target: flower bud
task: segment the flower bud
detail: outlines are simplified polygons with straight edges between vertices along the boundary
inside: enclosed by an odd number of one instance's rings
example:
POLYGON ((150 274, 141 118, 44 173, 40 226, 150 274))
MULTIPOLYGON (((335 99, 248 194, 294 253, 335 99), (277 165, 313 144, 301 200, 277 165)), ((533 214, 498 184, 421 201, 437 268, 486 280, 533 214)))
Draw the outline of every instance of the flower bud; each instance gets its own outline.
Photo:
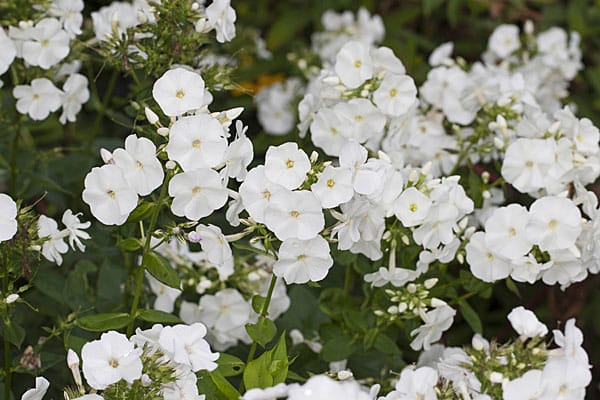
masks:
POLYGON ((155 124, 159 121, 159 118, 156 113, 153 112, 149 107, 145 107, 144 112, 145 110, 145 115, 149 123, 154 125, 155 124))
POLYGON ((163 127, 157 129, 157 134, 159 134, 161 136, 165 137, 169 135, 169 128, 163 127))
POLYGON ((7 296, 5 302, 6 300, 6 304, 10 304, 13 303, 18 300, 20 296, 17 294, 14 293, 7 296))
POLYGON ((353 377, 353 373, 350 371, 346 370, 342 370, 337 373, 337 378, 340 380, 345 380, 349 379, 353 377))

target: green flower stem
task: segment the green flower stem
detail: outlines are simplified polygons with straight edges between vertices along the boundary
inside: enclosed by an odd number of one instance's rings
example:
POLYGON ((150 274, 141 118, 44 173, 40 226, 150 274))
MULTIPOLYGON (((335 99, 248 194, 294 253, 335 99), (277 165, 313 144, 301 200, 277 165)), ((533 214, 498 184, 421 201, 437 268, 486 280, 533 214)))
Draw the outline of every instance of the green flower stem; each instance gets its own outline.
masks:
POLYGON ((136 273, 135 282, 135 288, 134 297, 130 313, 131 320, 127 329, 127 335, 130 336, 133 332, 135 317, 138 307, 143 282, 145 267, 143 261, 146 254, 151 251, 150 246, 151 238, 157 222, 160 211, 162 208, 164 200, 167 195, 168 182, 169 182, 171 174, 167 173, 164 181, 161 190, 156 206, 153 211, 145 238, 142 256, 142 261, 136 273))
MULTIPOLYGON (((5 331, 3 335, 4 355, 4 399, 10 399, 12 373, 10 351, 10 344, 8 340, 5 331)), ((10 270, 8 262, 7 250, 4 248, 3 255, 3 264, 5 269, 2 277, 3 289, 3 294, 5 298, 9 290, 9 270, 10 270)))
MULTIPOLYGON (((277 278, 273 273, 270 283, 265 301, 259 315, 259 319, 262 317, 267 317, 269 307, 277 279, 277 278)), ((247 364, 253 360, 256 350, 257 346, 257 342, 253 340, 248 356, 246 363, 247 364)))

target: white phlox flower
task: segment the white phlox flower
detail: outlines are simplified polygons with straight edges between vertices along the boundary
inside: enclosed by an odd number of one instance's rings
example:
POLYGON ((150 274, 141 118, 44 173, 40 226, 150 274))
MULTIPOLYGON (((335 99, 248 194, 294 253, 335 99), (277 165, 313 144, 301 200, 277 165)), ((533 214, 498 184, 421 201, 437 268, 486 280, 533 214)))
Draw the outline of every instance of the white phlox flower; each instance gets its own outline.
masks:
POLYGON ((152 291, 156 296, 153 306, 153 309, 169 313, 173 312, 176 299, 181 295, 182 291, 178 289, 170 287, 164 284, 158 280, 148 273, 146 273, 146 277, 152 291))
POLYGON ((84 345, 81 352, 83 364, 83 373, 86 380, 90 387, 101 391, 110 385, 123 379, 130 384, 135 380, 140 378, 142 373, 142 363, 140 357, 142 350, 135 348, 133 343, 129 341, 125 335, 114 331, 110 331, 102 334, 100 339, 89 342, 84 345))
POLYGON ((75 245, 81 252, 85 251, 85 246, 80 240, 87 240, 91 238, 89 234, 83 230, 91 226, 91 221, 81 222, 79 218, 82 213, 75 214, 68 208, 63 214, 62 218, 62 222, 65 226, 66 233, 68 234, 68 239, 71 249, 75 250, 75 245))
POLYGON ((521 47, 519 36, 519 28, 515 25, 504 24, 498 26, 491 35, 488 42, 488 49, 496 54, 499 58, 505 58, 521 47))
POLYGON ((11 239, 16 233, 18 229, 18 226, 16 218, 17 216, 17 206, 13 199, 7 194, 1 193, 0 196, 0 242, 6 241, 11 239))
POLYGON ((217 368, 215 361, 219 358, 219 353, 212 352, 208 343, 204 338, 207 332, 206 327, 201 323, 198 322, 191 325, 184 325, 166 326, 161 330, 158 342, 165 354, 171 361, 190 367, 193 372, 201 370, 206 370, 211 371, 217 368))
POLYGON ((329 245, 325 239, 319 235, 314 238, 309 240, 289 239, 283 242, 279 250, 279 256, 273 267, 273 272, 276 276, 284 278, 287 284, 295 283, 299 284, 311 281, 315 282, 324 279, 327 275, 329 270, 333 265, 333 260, 330 254, 330 250, 329 245))
POLYGON ((230 0, 215 0, 206 8, 205 12, 208 20, 208 24, 216 30, 216 38, 219 43, 230 42, 236 36, 235 23, 237 16, 235 11, 230 4, 230 0))
POLYGON ((220 228, 214 225, 204 225, 200 224, 196 228, 194 236, 195 240, 199 240, 202 250, 205 254, 206 260, 216 268, 219 273, 219 279, 222 281, 226 280, 234 271, 234 260, 232 251, 228 241, 222 233, 220 228))
POLYGON ((22 56, 27 63, 34 66, 39 66, 44 69, 48 69, 55 65, 69 54, 70 49, 69 44, 69 35, 63 30, 60 22, 54 18, 44 18, 37 23, 29 32, 31 40, 23 41, 22 48, 22 56))
POLYGON ((48 238, 42 243, 41 253, 49 261, 54 262, 58 265, 62 265, 62 254, 64 254, 68 251, 68 247, 64 240, 66 233, 58 230, 58 223, 53 219, 40 214, 38 221, 38 238, 43 239, 48 238))
POLYGON ((265 157, 265 167, 264 172, 266 177, 272 182, 283 186, 291 190, 298 188, 304 181, 311 167, 309 158, 303 150, 299 149, 297 143, 293 142, 288 142, 276 147, 270 146, 267 150, 265 157))
POLYGON ((337 55, 335 65, 335 71, 344 85, 352 89, 357 88, 373 76, 373 63, 368 46, 358 41, 350 41, 341 48, 337 55))
POLYGON ((395 390, 382 399, 397 400, 408 400, 412 399, 433 400, 437 400, 435 389, 438 379, 438 372, 432 368, 426 366, 412 370, 410 367, 403 369, 403 370, 398 381, 395 386, 395 390))
POLYGON ((287 192, 286 188, 278 184, 272 182, 265 176, 265 166, 260 165, 249 171, 244 181, 239 188, 239 193, 244 207, 252 218, 259 223, 264 223, 265 219, 265 210, 273 197, 280 192, 287 192))
POLYGON ((538 336, 543 337, 548 333, 547 327, 537 319, 536 315, 531 311, 521 306, 513 308, 507 317, 515 331, 520 335, 527 338, 533 338, 538 336))
POLYGON ((271 197, 268 205, 265 210, 265 224, 275 235, 279 239, 283 241, 292 238, 306 240, 314 238, 319 232, 323 230, 325 221, 320 202, 312 192, 304 190, 292 192, 290 191, 281 191, 271 197))
POLYGON ((111 164, 107 164, 101 167, 95 167, 86 176, 84 183, 85 188, 82 194, 83 201, 89 205, 92 213, 99 221, 106 225, 122 225, 127 219, 129 215, 135 208, 137 204, 138 196, 125 179, 120 168, 111 164))
POLYGON ((189 220, 196 221, 211 214, 214 211, 222 207, 226 202, 228 197, 227 190, 223 188, 221 180, 218 173, 212 169, 204 168, 181 173, 174 176, 169 183, 168 192, 173 199, 171 206, 171 210, 175 215, 188 218, 189 220))
POLYGON ((21 400, 41 400, 46 393, 48 389, 50 384, 48 380, 40 376, 41 377, 36 377, 35 382, 35 388, 29 389, 22 395, 21 400))
POLYGON ((495 210, 486 221, 485 226, 485 242, 487 247, 493 252, 511 260, 523 256, 529 252, 533 244, 528 237, 526 233, 526 229, 529 223, 529 214, 526 208, 517 204, 511 204, 506 207, 502 207, 495 210))
POLYGON ((356 381, 337 381, 323 375, 315 375, 306 381, 303 385, 290 387, 288 391, 288 400, 325 400, 334 399, 363 400, 371 400, 372 398, 369 392, 361 387, 356 381))
POLYGON ((574 245, 578 237, 582 230, 581 215, 580 211, 571 200, 563 197, 552 196, 548 196, 536 200, 530 207, 530 214, 531 218, 527 227, 527 236, 529 240, 537 244, 541 250, 555 250, 566 249, 574 245))
POLYGON ((127 182, 140 196, 144 196, 148 195, 162 184, 164 177, 164 173, 162 165, 156 155, 156 147, 152 141, 144 137, 138 138, 134 133, 125 139, 125 149, 119 148, 115 150, 112 155, 112 159, 115 165, 121 169, 124 177, 127 182))
POLYGON ((50 5, 48 10, 50 15, 59 19, 68 35, 72 38, 82 33, 81 28, 83 21, 83 17, 82 12, 84 8, 84 4, 83 0, 54 0, 50 5))
POLYGON ((311 186, 311 190, 320 201, 323 208, 334 208, 341 204, 351 200, 354 194, 354 190, 352 182, 352 172, 347 168, 327 166, 319 176, 318 181, 311 186))
POLYGON ((3 50, 0 53, 0 75, 4 74, 8 69, 12 63, 14 59, 17 54, 17 50, 15 45, 11 39, 7 35, 3 28, 0 28, 0 48, 3 50))
POLYGON ((187 112, 202 108, 206 104, 205 95, 205 86, 204 81, 199 74, 179 67, 170 70, 166 72, 154 83, 152 93, 153 97, 156 101, 165 115, 170 116, 180 116, 187 112))
POLYGON ((407 75, 386 74, 378 88, 373 94, 373 100, 376 106, 383 112, 388 115, 397 117, 407 113, 417 100, 417 89, 412 78, 407 75))
POLYGON ((410 345, 413 350, 417 350, 421 349, 428 350, 431 344, 441 338, 443 332, 447 330, 452 324, 456 311, 447 305, 446 304, 429 311, 422 316, 424 324, 410 332, 411 336, 416 336, 413 340, 410 345))
POLYGON ((512 271, 512 267, 510 261, 500 254, 494 253, 486 244, 485 233, 481 232, 477 232, 471 236, 469 243, 466 246, 466 259, 474 276, 486 282, 491 282, 508 277, 512 271))
POLYGON ((88 79, 83 75, 75 73, 68 77, 63 85, 61 97, 61 103, 63 111, 58 120, 64 125, 67 121, 72 122, 76 121, 76 116, 82 108, 82 105, 88 101, 90 96, 88 88, 88 79))
POLYGON ((169 141, 166 147, 167 153, 170 159, 178 162, 184 171, 190 171, 202 168, 213 168, 220 164, 224 161, 228 145, 224 130, 222 126, 217 119, 207 114, 200 114, 182 118, 176 121, 170 128, 169 141))
POLYGON ((18 85, 13 88, 13 95, 17 100, 16 107, 20 114, 28 114, 34 120, 43 120, 47 118, 50 113, 59 109, 62 103, 61 99, 62 91, 54 86, 52 82, 46 78, 37 78, 32 80, 30 85, 18 85))

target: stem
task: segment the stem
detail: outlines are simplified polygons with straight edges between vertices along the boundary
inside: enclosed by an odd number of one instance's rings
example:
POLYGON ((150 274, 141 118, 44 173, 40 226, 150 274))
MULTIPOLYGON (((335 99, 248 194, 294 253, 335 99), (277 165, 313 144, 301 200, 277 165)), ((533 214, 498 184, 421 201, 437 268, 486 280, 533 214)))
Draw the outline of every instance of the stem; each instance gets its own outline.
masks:
MULTIPOLYGON (((273 274, 271 278, 270 285, 268 289, 267 295, 259 316, 259 320, 261 317, 266 317, 268 313, 268 309, 271 301, 272 296, 277 279, 277 277, 273 274)), ((246 364, 253 360, 257 345, 256 341, 253 341, 249 353, 246 364)))
POLYGON ((112 97, 112 94, 116 85, 118 76, 119 76, 118 71, 114 70, 112 74, 109 81, 105 94, 97 114, 96 118, 93 124, 88 145, 88 149, 92 148, 95 138, 100 130, 102 124, 102 120, 106 112, 108 104, 112 97))
POLYGON ((170 174, 167 174, 163 183, 159 197, 155 208, 153 211, 146 235, 144 244, 141 264, 136 272, 134 297, 130 313, 131 321, 127 329, 127 335, 130 336, 133 332, 135 316, 137 312, 143 281, 145 268, 144 261, 144 256, 151 250, 150 245, 152 234, 156 225, 157 220, 165 198, 167 194, 167 190, 170 174))
MULTIPOLYGON (((11 378, 12 372, 11 365, 10 348, 10 344, 6 336, 6 331, 3 335, 4 353, 4 398, 9 400, 11 389, 11 378)), ((3 287, 3 295, 6 297, 9 290, 9 272, 8 257, 5 249, 3 256, 4 265, 5 269, 2 279, 3 287)))

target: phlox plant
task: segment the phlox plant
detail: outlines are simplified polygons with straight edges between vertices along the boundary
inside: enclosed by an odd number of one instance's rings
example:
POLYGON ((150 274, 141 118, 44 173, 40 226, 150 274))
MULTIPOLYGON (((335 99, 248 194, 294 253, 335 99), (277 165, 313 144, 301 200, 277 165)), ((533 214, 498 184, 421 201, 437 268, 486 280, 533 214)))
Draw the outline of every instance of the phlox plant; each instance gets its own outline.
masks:
POLYGON ((274 58, 255 29, 238 27, 235 5, 229 0, 198 1, 180 0, 117 2, 89 11, 81 0, 53 0, 26 9, 1 2, 0 67, 5 156, 0 156, 7 193, 0 194, 0 313, 3 344, 2 397, 26 400, 60 397, 70 400, 180 399, 309 400, 344 398, 366 400, 435 399, 583 399, 593 377, 579 319, 552 320, 523 295, 534 285, 566 289, 600 272, 600 207, 591 186, 600 176, 600 131, 567 100, 569 84, 583 68, 579 34, 555 27, 537 32, 533 23, 497 25, 480 60, 469 62, 454 53, 453 42, 441 43, 429 57, 427 80, 417 83, 393 48, 382 45, 386 30, 381 17, 368 11, 325 12, 309 46, 286 55, 295 73, 259 88, 251 102, 240 100, 252 90, 237 80, 250 55, 262 63, 274 58), (500 318, 487 317, 489 307, 501 307, 500 318), (103 134, 110 120, 115 134, 103 134))

